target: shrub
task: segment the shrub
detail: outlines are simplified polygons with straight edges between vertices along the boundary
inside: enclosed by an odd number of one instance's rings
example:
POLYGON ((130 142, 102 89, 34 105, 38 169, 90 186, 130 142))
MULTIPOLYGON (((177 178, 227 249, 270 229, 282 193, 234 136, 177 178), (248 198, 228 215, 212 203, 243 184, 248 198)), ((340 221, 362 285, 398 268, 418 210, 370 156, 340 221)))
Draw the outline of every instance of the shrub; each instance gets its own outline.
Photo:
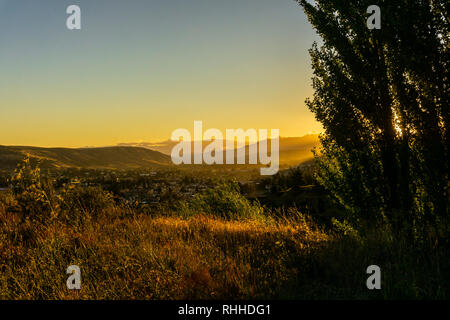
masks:
POLYGON ((28 155, 17 167, 11 179, 11 182, 13 186, 13 193, 17 201, 17 204, 24 215, 24 218, 29 218, 35 220, 44 221, 56 217, 59 204, 58 198, 55 193, 52 185, 50 181, 42 177, 38 166, 33 166, 30 162, 30 158, 28 155))
POLYGON ((193 199, 188 206, 190 211, 194 213, 203 213, 215 215, 227 219, 255 218, 262 217, 263 210, 259 203, 252 203, 240 193, 239 186, 236 182, 220 184, 219 187, 207 189, 202 193, 195 195, 193 199))
POLYGON ((113 195, 99 187, 74 187, 63 191, 62 196, 63 204, 63 208, 66 218, 77 221, 81 218, 88 217, 97 217, 106 210, 112 208, 114 205, 113 195))

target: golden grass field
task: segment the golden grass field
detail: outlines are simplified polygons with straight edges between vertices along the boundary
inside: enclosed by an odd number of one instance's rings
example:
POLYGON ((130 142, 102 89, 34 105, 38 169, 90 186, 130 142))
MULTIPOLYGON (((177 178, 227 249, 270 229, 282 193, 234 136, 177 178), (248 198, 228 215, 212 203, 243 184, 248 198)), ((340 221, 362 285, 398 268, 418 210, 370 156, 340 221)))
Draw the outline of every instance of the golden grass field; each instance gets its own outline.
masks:
POLYGON ((0 300, 121 299, 334 299, 442 299, 448 298, 450 258, 448 254, 448 242, 429 232, 423 242, 411 242, 409 238, 396 235, 382 226, 369 226, 358 231, 344 221, 332 220, 333 226, 321 225, 312 217, 301 212, 295 207, 270 209, 246 198, 239 192, 236 184, 222 184, 195 195, 193 199, 172 203, 171 207, 158 207, 146 212, 125 203, 116 203, 110 193, 97 187, 73 187, 57 190, 41 176, 39 168, 31 168, 27 159, 11 179, 12 190, 0 193, 0 300), (367 290, 367 267, 375 264, 382 268, 382 290, 367 290), (66 283, 68 276, 66 270, 72 264, 81 268, 81 290, 68 290, 66 283))
POLYGON ((299 271, 292 263, 292 258, 320 245, 329 240, 329 236, 312 228, 307 223, 246 221, 229 221, 201 215, 185 219, 174 217, 152 217, 140 215, 120 217, 113 212, 100 218, 89 220, 78 226, 71 226, 54 221, 45 226, 29 220, 21 222, 19 215, 0 211, 0 299, 216 299, 242 299, 280 297, 299 271), (66 286, 66 268, 73 264, 81 266, 82 290, 68 290, 66 286))

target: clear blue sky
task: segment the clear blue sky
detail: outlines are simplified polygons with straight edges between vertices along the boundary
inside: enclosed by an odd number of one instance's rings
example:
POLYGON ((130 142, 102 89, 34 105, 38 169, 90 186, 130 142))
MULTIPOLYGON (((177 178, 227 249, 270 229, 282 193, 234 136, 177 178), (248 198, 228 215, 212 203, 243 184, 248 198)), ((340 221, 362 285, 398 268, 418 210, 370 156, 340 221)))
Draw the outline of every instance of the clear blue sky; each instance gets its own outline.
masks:
POLYGON ((83 0, 0 0, 0 126, 2 130, 0 144, 9 145, 67 146, 108 145, 125 142, 167 140, 173 130, 183 127, 192 130, 193 120, 203 120, 205 128, 279 128, 281 136, 299 136, 321 129, 303 103, 305 98, 312 95, 311 80, 312 74, 308 50, 317 38, 300 7, 292 0, 83 0), (66 6, 76 4, 81 7, 82 31, 70 31, 66 29, 66 6))

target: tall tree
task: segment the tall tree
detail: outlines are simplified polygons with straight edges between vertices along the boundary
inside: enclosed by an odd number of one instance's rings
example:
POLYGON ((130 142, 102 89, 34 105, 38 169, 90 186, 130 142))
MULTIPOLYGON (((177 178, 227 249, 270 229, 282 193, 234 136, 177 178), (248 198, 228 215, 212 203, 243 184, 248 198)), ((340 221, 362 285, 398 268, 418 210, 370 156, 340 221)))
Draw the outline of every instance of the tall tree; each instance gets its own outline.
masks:
POLYGON ((369 15, 365 12, 369 6, 375 4, 373 0, 319 0, 313 1, 297 0, 303 8, 311 23, 324 41, 320 48, 316 43, 310 51, 314 71, 313 86, 316 94, 306 103, 326 130, 322 138, 322 153, 317 157, 320 170, 320 181, 348 211, 354 219, 360 221, 369 219, 387 223, 397 230, 404 229, 414 232, 425 226, 443 225, 441 220, 448 220, 449 194, 449 149, 449 79, 450 61, 449 50, 450 28, 449 24, 450 2, 443 0, 376 0, 377 4, 381 9, 381 29, 369 29, 366 22, 369 15))

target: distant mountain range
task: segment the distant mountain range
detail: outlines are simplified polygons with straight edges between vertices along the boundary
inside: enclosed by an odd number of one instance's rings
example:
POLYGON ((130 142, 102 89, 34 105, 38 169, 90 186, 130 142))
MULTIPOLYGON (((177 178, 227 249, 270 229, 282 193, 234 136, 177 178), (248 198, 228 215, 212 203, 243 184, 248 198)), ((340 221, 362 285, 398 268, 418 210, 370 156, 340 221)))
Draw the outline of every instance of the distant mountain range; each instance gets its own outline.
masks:
MULTIPOLYGON (((178 142, 166 141, 159 143, 123 143, 117 146, 93 148, 48 148, 21 146, 0 146, 0 170, 4 170, 8 171, 13 170, 22 159, 28 154, 32 157, 39 160, 42 168, 77 168, 100 169, 132 169, 171 165, 172 163, 170 154, 173 147, 178 142)), ((280 164, 289 165, 295 165, 312 159, 313 157, 311 150, 320 145, 318 135, 308 135, 303 137, 285 138, 280 138, 280 164)), ((249 148, 248 144, 245 148, 248 156, 249 148)), ((223 144, 225 147, 225 140, 223 144)), ((205 142, 204 145, 209 144, 205 142)))
MULTIPOLYGON (((280 164, 291 165, 295 165, 312 159, 313 157, 311 150, 316 147, 320 146, 319 135, 317 134, 311 134, 301 137, 279 137, 280 164)), ((140 147, 158 151, 170 156, 172 148, 179 143, 168 140, 167 141, 155 143, 146 142, 134 143, 122 143, 118 146, 127 146, 140 147)), ((226 140, 222 141, 223 149, 225 150, 226 140)), ((249 145, 246 145, 246 155, 248 156, 249 145)), ((207 145, 211 142, 203 142, 203 146, 207 145)), ((193 145, 190 150, 194 150, 193 145)), ((270 140, 268 140, 269 144, 270 147, 270 140)))

